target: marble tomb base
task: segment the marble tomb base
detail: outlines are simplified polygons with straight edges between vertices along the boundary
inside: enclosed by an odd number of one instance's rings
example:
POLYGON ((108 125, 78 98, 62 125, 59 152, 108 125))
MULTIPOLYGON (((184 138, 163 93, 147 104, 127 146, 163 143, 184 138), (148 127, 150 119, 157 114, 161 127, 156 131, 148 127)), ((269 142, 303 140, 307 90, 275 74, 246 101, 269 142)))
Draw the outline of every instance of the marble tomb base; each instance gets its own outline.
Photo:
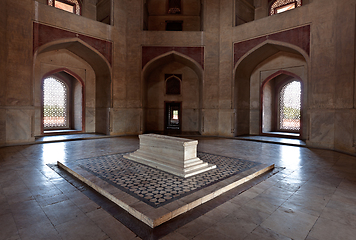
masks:
POLYGON ((57 162, 58 166, 86 184, 102 195, 110 200, 136 218, 152 228, 156 227, 219 196, 224 193, 274 168, 274 165, 268 165, 250 161, 206 153, 199 153, 199 157, 205 161, 217 165, 215 169, 194 176, 189 178, 183 178, 124 158, 125 154, 117 154, 73 161, 57 162))
POLYGON ((197 157, 197 149, 198 141, 189 139, 155 134, 142 134, 144 135, 139 135, 140 145, 138 150, 123 157, 170 173, 184 178, 193 176, 200 173, 216 168, 216 165, 204 162, 197 157))

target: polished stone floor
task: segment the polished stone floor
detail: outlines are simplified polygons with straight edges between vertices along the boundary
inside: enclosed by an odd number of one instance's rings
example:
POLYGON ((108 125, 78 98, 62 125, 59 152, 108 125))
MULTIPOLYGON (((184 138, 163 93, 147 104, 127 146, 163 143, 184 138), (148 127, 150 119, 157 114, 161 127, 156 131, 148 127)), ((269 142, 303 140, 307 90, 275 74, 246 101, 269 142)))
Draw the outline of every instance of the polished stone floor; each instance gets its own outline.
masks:
POLYGON ((133 151, 138 148, 138 137, 120 137, 48 143, 0 148, 0 239, 157 239, 263 239, 306 239, 310 240, 321 239, 355 239, 356 233, 356 157, 331 151, 284 145, 231 139, 199 137, 198 151, 268 164, 286 168, 240 194, 230 194, 228 198, 223 197, 206 204, 209 208, 198 208, 181 216, 171 223, 167 223, 150 232, 120 211, 94 194, 84 186, 49 168, 46 164, 54 164, 58 161, 69 162, 75 160, 133 151))

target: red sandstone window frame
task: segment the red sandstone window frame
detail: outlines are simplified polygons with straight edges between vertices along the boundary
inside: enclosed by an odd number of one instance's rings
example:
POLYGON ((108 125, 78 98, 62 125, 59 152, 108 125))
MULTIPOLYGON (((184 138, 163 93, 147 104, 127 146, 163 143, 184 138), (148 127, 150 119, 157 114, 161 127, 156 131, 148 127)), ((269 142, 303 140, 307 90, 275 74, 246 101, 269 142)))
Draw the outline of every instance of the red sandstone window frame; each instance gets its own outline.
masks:
POLYGON ((47 4, 50 6, 51 6, 55 7, 55 3, 56 1, 69 5, 73 6, 73 13, 77 15, 81 15, 82 14, 81 9, 82 9, 81 2, 82 1, 76 0, 47 0, 47 4))
MULTIPOLYGON (((295 8, 294 9, 303 5, 303 1, 301 0, 274 0, 276 1, 272 1, 269 8, 269 15, 271 16, 277 14, 278 9, 282 8, 286 6, 294 3, 295 4, 295 8), (276 2, 281 2, 281 5, 273 6, 276 2)), ((288 9, 287 11, 289 11, 288 9)))

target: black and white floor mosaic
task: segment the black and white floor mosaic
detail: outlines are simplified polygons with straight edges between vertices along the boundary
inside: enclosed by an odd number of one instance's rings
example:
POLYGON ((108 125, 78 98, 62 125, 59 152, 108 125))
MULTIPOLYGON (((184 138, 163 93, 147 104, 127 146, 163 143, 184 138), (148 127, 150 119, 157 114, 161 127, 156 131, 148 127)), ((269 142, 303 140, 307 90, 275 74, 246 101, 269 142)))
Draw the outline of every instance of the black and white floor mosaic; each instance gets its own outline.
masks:
POLYGON ((160 170, 123 158, 123 154, 110 155, 87 159, 78 160, 77 164, 82 168, 90 172, 105 181, 146 203, 153 207, 157 208, 169 203, 203 188, 223 180, 227 178, 252 168, 260 164, 260 163, 234 158, 199 152, 198 157, 205 162, 211 163, 217 165, 216 169, 188 178, 182 178, 160 170))

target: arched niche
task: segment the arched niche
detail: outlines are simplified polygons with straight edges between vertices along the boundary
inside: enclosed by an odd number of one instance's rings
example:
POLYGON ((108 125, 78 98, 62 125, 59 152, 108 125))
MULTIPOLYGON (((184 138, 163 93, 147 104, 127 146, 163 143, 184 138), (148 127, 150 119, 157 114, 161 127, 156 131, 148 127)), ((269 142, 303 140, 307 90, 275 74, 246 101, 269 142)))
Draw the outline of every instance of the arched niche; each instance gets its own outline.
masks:
POLYGON ((261 120, 260 129, 260 135, 283 135, 291 137, 299 137, 303 135, 303 127, 305 123, 305 119, 303 117, 306 111, 303 99, 304 93, 303 89, 304 83, 301 77, 294 73, 283 70, 280 70, 267 77, 261 84, 260 96, 260 122, 261 120), (295 122, 299 122, 300 128, 299 130, 295 129, 281 129, 280 108, 280 104, 281 93, 282 89, 292 82, 298 82, 300 85, 300 93, 299 97, 300 103, 300 118, 295 122))
POLYGON ((185 133, 188 132, 201 133, 201 119, 202 97, 202 82, 203 70, 199 64, 190 58, 182 54, 173 51, 157 57, 146 64, 142 73, 142 84, 143 88, 142 95, 142 103, 144 115, 143 128, 145 132, 152 132, 167 133, 166 124, 165 125, 168 104, 173 104, 176 106, 180 104, 182 113, 181 118, 181 132, 185 133), (181 76, 181 90, 180 94, 166 94, 166 79, 168 75, 181 76))
POLYGON ((42 92, 41 99, 41 133, 45 133, 47 130, 47 133, 53 132, 53 130, 57 130, 58 128, 44 128, 44 90, 44 81, 49 78, 53 78, 65 84, 67 92, 67 99, 66 103, 67 113, 67 126, 63 128, 59 128, 61 130, 66 131, 85 132, 85 118, 86 120, 85 111, 85 107, 84 82, 80 76, 70 70, 65 68, 56 69, 45 74, 42 79, 42 83, 41 88, 42 92))
MULTIPOLYGON (((40 108, 41 104, 41 82, 44 76, 55 69, 62 68, 68 69, 79 76, 83 81, 85 86, 84 93, 86 97, 85 104, 86 114, 85 112, 86 125, 83 129, 87 132, 93 132, 106 134, 110 134, 110 127, 109 116, 111 104, 111 68, 108 62, 98 51, 79 39, 75 38, 71 39, 64 39, 51 42, 40 47, 35 53, 34 66, 34 93, 35 105, 40 108)), ((36 120, 35 132, 36 136, 41 134, 41 122, 36 120)), ((40 119, 40 112, 38 112, 35 119, 40 119)))
MULTIPOLYGON (((267 40, 254 48, 240 58, 235 67, 234 76, 234 102, 235 122, 233 131, 235 136, 246 135, 260 135, 262 131, 261 129, 262 125, 261 109, 262 109, 261 101, 262 95, 261 86, 266 79, 277 72, 282 70, 286 70, 299 76, 303 81, 303 109, 307 109, 307 83, 308 75, 309 57, 305 51, 296 46, 289 44, 275 41, 267 40)), ((307 134, 305 123, 300 138, 305 139, 307 134)), ((306 122, 306 118, 307 114, 303 114, 303 122, 306 122)))
POLYGON ((143 0, 143 30, 156 31, 203 31, 203 1, 201 0, 143 0), (171 28, 170 25, 177 25, 180 27, 171 28))

